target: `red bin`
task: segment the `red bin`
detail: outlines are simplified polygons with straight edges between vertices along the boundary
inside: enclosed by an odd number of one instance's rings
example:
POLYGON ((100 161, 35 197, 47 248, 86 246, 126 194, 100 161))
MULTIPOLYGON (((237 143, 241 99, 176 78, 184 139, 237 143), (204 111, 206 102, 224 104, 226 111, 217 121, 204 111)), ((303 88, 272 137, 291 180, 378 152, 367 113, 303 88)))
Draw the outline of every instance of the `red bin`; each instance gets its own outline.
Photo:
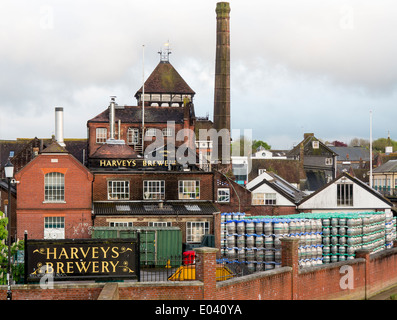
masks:
POLYGON ((185 265, 194 264, 195 260, 195 251, 186 251, 184 252, 183 253, 183 264, 185 265))

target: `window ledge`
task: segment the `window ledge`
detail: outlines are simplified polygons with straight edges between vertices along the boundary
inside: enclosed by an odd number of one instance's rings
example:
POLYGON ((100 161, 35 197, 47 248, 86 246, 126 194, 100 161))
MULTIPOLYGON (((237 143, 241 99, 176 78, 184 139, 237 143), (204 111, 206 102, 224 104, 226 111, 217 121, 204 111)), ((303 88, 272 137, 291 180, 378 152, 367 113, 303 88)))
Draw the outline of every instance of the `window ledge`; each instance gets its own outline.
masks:
POLYGON ((46 204, 57 204, 61 203, 62 204, 66 203, 66 201, 44 201, 41 203, 46 204))

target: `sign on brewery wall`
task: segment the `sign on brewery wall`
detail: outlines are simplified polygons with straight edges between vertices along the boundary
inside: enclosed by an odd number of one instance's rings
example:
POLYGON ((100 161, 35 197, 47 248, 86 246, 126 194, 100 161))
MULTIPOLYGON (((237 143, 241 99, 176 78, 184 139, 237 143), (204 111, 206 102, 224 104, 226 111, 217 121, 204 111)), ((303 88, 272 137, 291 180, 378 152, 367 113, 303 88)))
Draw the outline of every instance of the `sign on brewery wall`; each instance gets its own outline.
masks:
POLYGON ((137 278, 139 272, 138 243, 137 239, 77 239, 73 240, 27 240, 25 248, 25 271, 26 281, 38 281, 44 276, 51 276, 56 280, 129 279, 137 278))

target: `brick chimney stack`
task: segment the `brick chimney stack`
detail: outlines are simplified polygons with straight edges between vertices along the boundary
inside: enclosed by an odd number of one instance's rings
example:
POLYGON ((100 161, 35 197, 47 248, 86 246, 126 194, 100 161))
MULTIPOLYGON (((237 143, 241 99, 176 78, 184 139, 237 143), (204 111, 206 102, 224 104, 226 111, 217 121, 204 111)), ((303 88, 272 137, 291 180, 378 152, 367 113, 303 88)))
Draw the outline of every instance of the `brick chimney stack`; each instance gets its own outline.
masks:
POLYGON ((223 144, 228 144, 227 146, 228 154, 230 154, 230 78, 230 30, 229 25, 230 15, 230 7, 228 2, 219 2, 216 7, 217 21, 216 52, 215 75, 214 109, 214 127, 218 133, 223 129, 227 129, 222 131, 226 135, 226 139, 225 143, 220 137, 218 140, 218 161, 230 159, 222 159, 222 154, 223 144))

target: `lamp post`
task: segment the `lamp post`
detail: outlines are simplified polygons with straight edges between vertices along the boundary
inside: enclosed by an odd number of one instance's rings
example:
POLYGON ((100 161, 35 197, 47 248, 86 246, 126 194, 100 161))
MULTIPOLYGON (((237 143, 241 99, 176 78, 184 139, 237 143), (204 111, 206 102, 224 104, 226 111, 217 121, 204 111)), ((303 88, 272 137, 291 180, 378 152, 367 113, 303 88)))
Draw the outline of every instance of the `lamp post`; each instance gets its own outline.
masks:
POLYGON ((9 158, 8 161, 4 168, 5 174, 5 176, 8 182, 8 205, 7 209, 8 227, 8 258, 7 279, 7 283, 8 287, 7 294, 7 300, 12 300, 11 281, 11 226, 11 180, 13 177, 14 171, 14 167, 9 158))

